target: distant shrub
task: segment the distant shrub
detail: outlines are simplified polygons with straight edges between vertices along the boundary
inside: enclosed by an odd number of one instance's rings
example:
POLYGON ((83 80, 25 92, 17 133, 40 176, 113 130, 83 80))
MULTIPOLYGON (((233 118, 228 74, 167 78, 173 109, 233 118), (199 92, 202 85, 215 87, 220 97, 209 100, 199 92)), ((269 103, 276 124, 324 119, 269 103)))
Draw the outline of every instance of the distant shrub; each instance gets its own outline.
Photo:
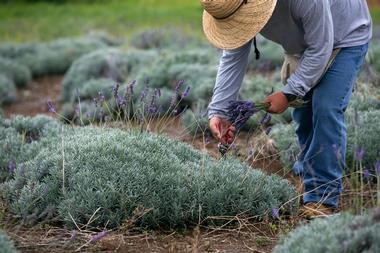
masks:
POLYGON ((309 225, 302 225, 293 231, 287 236, 283 238, 273 251, 275 253, 322 253, 326 252, 333 253, 350 252, 354 253, 359 252, 367 252, 371 253, 380 252, 380 210, 378 209, 373 212, 360 216, 356 216, 346 213, 326 218, 313 220, 309 225))
POLYGON ((16 253, 18 252, 15 247, 13 242, 11 240, 6 234, 4 231, 0 230, 0 245, 1 253, 16 253))
POLYGON ((4 75, 8 78, 13 81, 15 85, 19 87, 23 87, 27 85, 31 80, 31 74, 28 68, 21 64, 13 61, 12 60, 0 57, 0 75, 4 75))
POLYGON ((83 87, 84 83, 92 79, 96 79, 105 78, 113 80, 115 82, 122 83, 136 71, 145 64, 146 64, 153 60, 155 53, 148 51, 135 51, 125 52, 115 49, 107 49, 93 52, 82 57, 75 61, 65 76, 62 86, 62 97, 64 101, 70 101, 75 94, 75 90, 83 87))
POLYGON ((296 161, 301 151, 301 149, 298 143, 297 137, 295 133, 296 126, 294 122, 290 124, 276 124, 272 129, 270 133, 270 137, 274 140, 275 147, 276 147, 279 153, 281 161, 286 168, 291 169, 296 161))
POLYGON ((106 44, 99 40, 88 38, 80 38, 78 39, 61 39, 46 43, 27 43, 19 45, 5 44, 0 46, 0 56, 11 59, 19 63, 27 66, 30 70, 34 78, 45 75, 64 74, 70 66, 74 60, 87 53, 106 47, 106 44))
POLYGON ((251 53, 249 57, 248 67, 248 71, 261 71, 265 72, 273 70, 282 66, 284 57, 283 58, 284 52, 283 48, 279 45, 273 42, 266 40, 260 39, 258 42, 258 48, 260 52, 260 59, 256 61, 254 50, 251 50, 251 53))
MULTIPOLYGON (((274 175, 269 176, 248 167, 235 160, 216 161, 184 144, 161 136, 132 132, 125 132, 115 129, 106 129, 87 127, 65 128, 63 133, 51 135, 39 140, 39 152, 16 168, 14 179, 6 182, 0 186, 2 195, 10 206, 10 211, 29 224, 58 215, 70 227, 74 226, 70 215, 79 224, 86 224, 93 213, 99 209, 90 225, 113 228, 118 226, 126 219, 130 218, 138 207, 152 209, 139 220, 138 225, 154 228, 158 227, 171 228, 182 227, 193 224, 210 216, 234 216, 244 212, 247 216, 260 218, 273 208, 277 208, 295 195, 295 190, 288 182, 274 175), (64 158, 64 176, 62 164, 64 158)), ((284 208, 289 212, 294 211, 295 206, 291 205, 284 208)))
POLYGON ((371 46, 369 51, 368 58, 369 62, 371 65, 376 71, 379 76, 380 74, 380 47, 379 43, 371 43, 371 46))
POLYGON ((171 47, 183 48, 191 44, 196 44, 196 41, 192 38, 188 36, 181 31, 176 29, 149 29, 151 30, 146 30, 137 34, 132 37, 131 41, 131 45, 136 48, 141 49, 159 49, 171 47))
POLYGON ((17 94, 16 93, 16 88, 14 82, 11 80, 6 76, 2 74, 0 74, 0 105, 5 104, 9 104, 15 101, 16 99, 17 94))
MULTIPOLYGON (((92 101, 92 99, 98 97, 99 92, 101 92, 105 97, 105 99, 110 99, 112 95, 112 86, 116 83, 111 79, 102 78, 100 79, 91 79, 83 83, 82 88, 81 86, 78 90, 78 94, 81 100, 88 100, 92 101)), ((78 98, 78 97, 73 96, 71 101, 77 102, 78 98)))

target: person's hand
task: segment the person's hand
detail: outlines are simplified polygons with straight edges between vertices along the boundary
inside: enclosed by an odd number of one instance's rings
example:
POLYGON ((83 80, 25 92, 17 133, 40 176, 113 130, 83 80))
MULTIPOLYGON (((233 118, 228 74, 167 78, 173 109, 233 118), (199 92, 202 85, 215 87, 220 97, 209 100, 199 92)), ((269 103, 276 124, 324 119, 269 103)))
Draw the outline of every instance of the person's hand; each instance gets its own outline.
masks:
POLYGON ((289 106, 289 103, 286 97, 283 92, 277 92, 270 95, 266 98, 264 102, 269 102, 271 105, 269 109, 267 110, 269 113, 276 114, 280 114, 284 112, 289 106))
POLYGON ((226 120, 217 116, 215 116, 210 119, 209 125, 212 133, 215 138, 223 144, 229 144, 233 142, 234 138, 235 127, 230 123, 226 120))

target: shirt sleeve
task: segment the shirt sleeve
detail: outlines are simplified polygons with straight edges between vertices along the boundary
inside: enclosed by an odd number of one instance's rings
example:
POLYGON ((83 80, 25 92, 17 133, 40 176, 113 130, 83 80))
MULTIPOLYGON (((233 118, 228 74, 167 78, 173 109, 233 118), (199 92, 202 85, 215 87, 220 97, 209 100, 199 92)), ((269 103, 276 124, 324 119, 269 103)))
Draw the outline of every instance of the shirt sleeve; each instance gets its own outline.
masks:
POLYGON ((216 83, 213 92, 213 96, 211 101, 208 107, 208 117, 210 118, 214 116, 224 117, 225 118, 227 114, 227 109, 229 105, 230 101, 235 101, 238 97, 240 88, 245 75, 248 62, 248 57, 250 52, 252 41, 251 41, 239 48, 231 50, 224 50, 220 60, 220 62, 216 79, 216 83))
POLYGON ((289 78, 282 91, 285 93, 292 94, 303 97, 311 89, 315 86, 323 74, 331 56, 333 50, 334 38, 334 31, 331 11, 330 8, 329 0, 300 0, 294 2, 292 9, 293 15, 300 20, 304 31, 304 39, 307 45, 307 47, 302 56, 299 64, 295 72, 289 78))

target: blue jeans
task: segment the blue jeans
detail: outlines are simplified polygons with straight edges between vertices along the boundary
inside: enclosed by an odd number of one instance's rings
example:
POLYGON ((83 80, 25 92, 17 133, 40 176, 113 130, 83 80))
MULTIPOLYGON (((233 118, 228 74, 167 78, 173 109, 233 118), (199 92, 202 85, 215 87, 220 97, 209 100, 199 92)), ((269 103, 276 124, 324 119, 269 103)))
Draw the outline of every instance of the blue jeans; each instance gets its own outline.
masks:
POLYGON ((298 160, 293 167, 294 172, 302 176, 304 184, 304 194, 303 199, 304 203, 313 202, 322 203, 333 207, 337 207, 339 203, 339 198, 342 191, 342 179, 344 166, 346 147, 346 128, 344 114, 350 99, 357 74, 363 62, 368 49, 368 43, 366 45, 344 48, 340 51, 335 60, 319 83, 310 91, 306 95, 305 100, 311 100, 310 105, 303 108, 294 109, 292 116, 297 125, 296 133, 302 151, 298 160), (337 157, 337 150, 339 150, 341 157, 337 157))

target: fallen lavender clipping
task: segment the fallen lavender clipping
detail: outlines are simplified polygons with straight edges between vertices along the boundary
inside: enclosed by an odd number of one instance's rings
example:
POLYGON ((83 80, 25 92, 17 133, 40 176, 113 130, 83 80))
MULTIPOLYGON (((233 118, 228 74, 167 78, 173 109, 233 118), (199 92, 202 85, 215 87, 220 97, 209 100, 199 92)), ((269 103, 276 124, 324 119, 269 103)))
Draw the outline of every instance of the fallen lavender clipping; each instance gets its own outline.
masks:
MULTIPOLYGON (((230 122, 235 126, 236 132, 239 132, 249 119, 251 117, 255 114, 261 111, 266 111, 270 108, 271 104, 268 102, 255 103, 251 101, 231 101, 227 109, 228 110, 227 114, 229 122, 230 122)), ((298 108, 302 107, 308 104, 310 102, 304 100, 298 97, 297 99, 289 103, 289 107, 298 108)), ((224 157, 230 148, 230 144, 219 143, 218 146, 219 151, 222 157, 224 157)), ((261 121, 262 124, 268 124, 271 118, 271 116, 267 113, 261 121)))

